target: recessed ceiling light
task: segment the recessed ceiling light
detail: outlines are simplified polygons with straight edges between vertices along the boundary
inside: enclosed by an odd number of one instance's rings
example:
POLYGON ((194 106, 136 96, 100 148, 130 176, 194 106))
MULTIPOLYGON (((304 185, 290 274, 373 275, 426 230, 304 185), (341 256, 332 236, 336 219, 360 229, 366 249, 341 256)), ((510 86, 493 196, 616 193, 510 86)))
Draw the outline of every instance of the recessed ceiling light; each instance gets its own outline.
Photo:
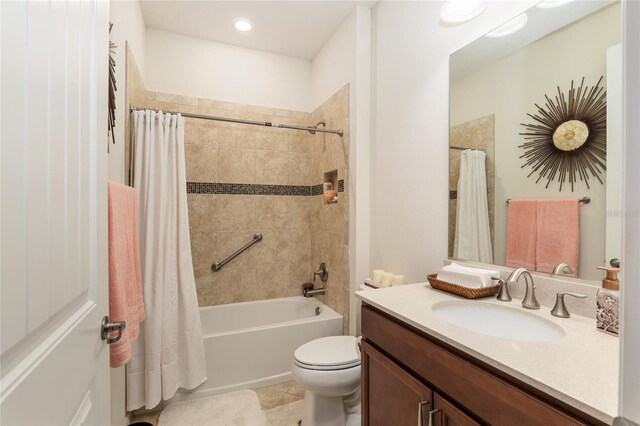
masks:
POLYGON ((544 0, 536 5, 536 7, 541 8, 553 8, 558 7, 564 5, 573 1, 574 0, 544 0))
POLYGON ((520 30, 527 24, 528 18, 526 13, 522 13, 494 30, 485 35, 486 37, 493 38, 503 37, 514 33, 520 30))
POLYGON ((234 20, 234 27, 239 31, 243 32, 247 32, 252 30, 253 25, 252 21, 246 18, 238 18, 234 20))
POLYGON ((449 0, 441 7, 440 16, 441 21, 451 24, 458 24, 466 22, 475 18, 484 12, 487 6, 487 0, 449 0))

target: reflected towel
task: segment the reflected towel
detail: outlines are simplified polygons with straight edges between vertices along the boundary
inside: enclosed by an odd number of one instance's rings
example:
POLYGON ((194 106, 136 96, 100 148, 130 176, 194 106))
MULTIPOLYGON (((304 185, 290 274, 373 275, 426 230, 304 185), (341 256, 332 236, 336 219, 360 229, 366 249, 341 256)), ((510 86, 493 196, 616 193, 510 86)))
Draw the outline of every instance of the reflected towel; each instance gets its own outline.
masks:
POLYGON ((537 214, 537 200, 510 200, 508 207, 507 238, 506 255, 506 266, 517 268, 523 267, 532 270, 536 270, 536 244, 537 214))
POLYGON ((574 272, 573 276, 577 276, 579 256, 579 202, 578 198, 568 199, 538 200, 537 205, 537 231, 536 254, 536 271, 551 273, 558 263, 564 262, 570 265, 574 272))
POLYGON ((137 197, 134 189, 116 182, 109 182, 108 189, 108 226, 109 248, 109 316, 111 322, 126 321, 126 327, 119 341, 110 345, 110 364, 112 368, 122 367, 131 359, 131 342, 139 336, 139 324, 145 317, 143 301, 138 236, 138 224, 137 197))

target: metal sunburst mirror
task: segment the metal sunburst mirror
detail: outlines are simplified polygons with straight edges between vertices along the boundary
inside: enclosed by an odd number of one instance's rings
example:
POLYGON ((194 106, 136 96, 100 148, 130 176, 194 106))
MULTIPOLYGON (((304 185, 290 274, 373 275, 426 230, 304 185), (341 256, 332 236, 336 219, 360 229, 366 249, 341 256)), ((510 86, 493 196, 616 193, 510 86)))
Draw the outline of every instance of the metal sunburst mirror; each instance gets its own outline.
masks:
POLYGON ((543 178, 547 179, 546 189, 557 178, 561 191, 564 184, 568 179, 572 192, 578 178, 589 186, 589 179, 592 175, 602 184, 602 176, 606 168, 606 91, 601 86, 602 76, 594 87, 585 86, 583 77, 580 87, 576 89, 573 80, 566 98, 559 86, 557 96, 552 100, 545 94, 546 103, 544 108, 535 103, 539 111, 536 115, 526 114, 537 123, 528 124, 520 123, 528 131, 521 133, 527 141, 518 147, 526 150, 522 156, 526 161, 522 168, 532 165, 532 170, 528 177, 536 172, 540 173, 536 183, 543 178))
MULTIPOLYGON (((109 83, 108 106, 108 131, 111 135, 112 143, 115 144, 115 136, 114 132, 115 122, 115 111, 116 107, 115 102, 115 93, 117 89, 116 85, 115 70, 115 50, 117 46, 110 40, 109 43, 109 83)), ((114 23, 109 23, 109 33, 110 33, 114 23)), ((109 153, 109 143, 107 147, 109 153)))

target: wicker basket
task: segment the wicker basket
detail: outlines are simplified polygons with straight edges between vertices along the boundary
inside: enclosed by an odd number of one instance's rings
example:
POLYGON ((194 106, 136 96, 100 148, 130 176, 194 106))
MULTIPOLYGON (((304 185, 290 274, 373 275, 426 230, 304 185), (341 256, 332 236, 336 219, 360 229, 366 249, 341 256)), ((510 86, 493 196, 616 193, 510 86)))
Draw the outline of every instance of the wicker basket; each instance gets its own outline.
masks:
POLYGON ((437 279, 437 274, 433 274, 426 276, 432 288, 453 294, 470 299, 473 299, 492 296, 500 289, 500 284, 488 287, 478 288, 469 288, 455 284, 443 281, 437 279))

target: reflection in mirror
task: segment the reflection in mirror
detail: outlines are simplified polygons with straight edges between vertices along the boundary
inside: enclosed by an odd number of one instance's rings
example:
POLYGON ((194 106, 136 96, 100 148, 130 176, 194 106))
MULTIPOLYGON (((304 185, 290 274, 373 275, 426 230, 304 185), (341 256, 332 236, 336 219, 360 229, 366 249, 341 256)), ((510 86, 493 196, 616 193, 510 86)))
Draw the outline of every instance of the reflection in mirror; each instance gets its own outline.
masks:
POLYGON ((451 258, 497 264, 551 273, 557 264, 566 263, 570 268, 558 268, 564 273, 588 280, 601 280, 601 275, 595 268, 620 257, 621 247, 620 211, 621 159, 621 7, 619 1, 577 1, 554 8, 534 7, 527 11, 526 27, 504 37, 482 37, 452 55, 450 61, 450 153, 449 254, 451 258), (581 97, 583 93, 569 93, 572 83, 576 90, 584 77, 585 86, 594 87, 602 76, 602 100, 594 94, 594 105, 568 117, 565 111, 554 110, 553 105, 559 103, 571 111, 580 111, 581 104, 569 104, 570 97, 581 97), (568 150, 555 147, 553 137, 543 140, 538 136, 525 135, 529 123, 553 128, 549 134, 563 137, 570 141, 580 137, 580 142, 568 150), (528 161, 526 143, 538 143, 559 159, 549 162, 549 171, 528 161), (597 148, 604 158, 595 163, 600 170, 599 179, 582 158, 591 157, 597 148), (607 143, 599 148, 596 139, 591 139, 606 122, 606 133, 599 135, 607 143), (575 170, 575 184, 569 185, 567 166, 575 170), (600 124, 593 108, 603 108, 600 124), (562 173, 568 178, 562 186, 557 177, 562 173), (547 184, 548 175, 555 169, 558 174, 547 184), (590 203, 578 203, 581 197, 590 197, 590 203), (584 172, 591 178, 586 182, 584 172))

